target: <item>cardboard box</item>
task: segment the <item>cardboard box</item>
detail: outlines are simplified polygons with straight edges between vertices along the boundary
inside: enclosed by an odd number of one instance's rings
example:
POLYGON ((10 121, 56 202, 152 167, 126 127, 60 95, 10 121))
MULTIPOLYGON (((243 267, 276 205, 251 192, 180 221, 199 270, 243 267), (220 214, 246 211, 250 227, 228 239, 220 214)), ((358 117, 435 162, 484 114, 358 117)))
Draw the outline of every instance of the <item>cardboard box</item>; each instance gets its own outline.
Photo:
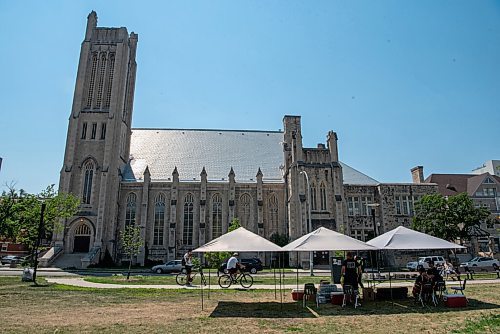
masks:
POLYGON ((466 307, 467 305, 467 300, 464 295, 458 294, 452 294, 450 295, 445 295, 443 296, 443 300, 446 306, 452 308, 466 307))

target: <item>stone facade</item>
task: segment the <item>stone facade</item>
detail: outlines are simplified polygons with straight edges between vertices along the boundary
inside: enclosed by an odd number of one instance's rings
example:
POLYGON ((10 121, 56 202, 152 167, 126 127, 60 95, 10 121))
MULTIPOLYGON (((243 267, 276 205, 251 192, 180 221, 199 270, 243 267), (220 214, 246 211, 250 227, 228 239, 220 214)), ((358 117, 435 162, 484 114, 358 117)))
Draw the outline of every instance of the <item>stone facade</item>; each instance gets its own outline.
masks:
MULTIPOLYGON (((415 198, 437 191, 433 184, 382 184, 339 161, 337 133, 329 131, 325 143, 313 148, 303 148, 300 116, 284 116, 284 132, 238 131, 238 140, 246 145, 242 152, 225 152, 224 141, 219 141, 213 152, 232 156, 222 167, 216 153, 202 161, 193 160, 200 165, 198 175, 188 174, 186 170, 193 167, 193 163, 176 166, 166 173, 165 166, 176 159, 175 152, 164 155, 169 142, 158 142, 165 146, 152 156, 132 145, 142 137, 147 144, 156 136, 172 138, 174 130, 131 129, 136 66, 135 58, 138 36, 124 28, 98 28, 96 12, 89 15, 81 52, 72 110, 70 116, 64 161, 60 181, 60 191, 73 193, 83 200, 76 216, 65 221, 65 230, 54 236, 55 254, 80 253, 83 266, 97 262, 108 254, 116 261, 120 261, 119 233, 127 223, 141 225, 145 246, 136 261, 143 265, 148 260, 165 260, 177 258, 188 249, 195 248, 226 232, 231 220, 236 217, 245 228, 267 238, 276 233, 287 235, 293 240, 321 226, 342 232, 364 241, 400 225, 409 226, 415 198), (237 177, 248 172, 251 165, 255 174, 243 180, 237 177), (275 145, 269 153, 256 145, 257 140, 265 147, 275 145), (228 174, 220 176, 221 170, 228 174)), ((235 131, 209 130, 177 130, 176 135, 186 138, 235 138, 235 131)), ((188 146, 189 158, 206 153, 188 146)), ((316 254, 316 263, 324 264, 325 254, 316 254)))

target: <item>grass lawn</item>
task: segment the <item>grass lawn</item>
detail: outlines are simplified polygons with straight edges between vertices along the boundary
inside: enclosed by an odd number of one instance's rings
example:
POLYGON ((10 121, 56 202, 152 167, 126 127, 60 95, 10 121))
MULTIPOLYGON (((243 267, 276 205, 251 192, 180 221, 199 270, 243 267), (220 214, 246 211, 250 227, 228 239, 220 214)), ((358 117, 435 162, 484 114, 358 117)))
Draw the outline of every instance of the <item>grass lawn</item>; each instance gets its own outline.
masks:
POLYGON ((204 311, 201 310, 200 292, 189 290, 125 289, 103 289, 79 288, 53 284, 37 287, 20 282, 19 278, 0 277, 0 333, 68 333, 77 332, 122 333, 226 333, 228 324, 233 324, 246 333, 440 333, 500 333, 500 284, 469 286, 466 291, 470 301, 469 307, 460 309, 434 308, 422 308, 414 305, 410 300, 396 303, 393 307, 390 302, 368 302, 358 309, 349 308, 343 309, 337 306, 325 305, 305 309, 291 300, 289 293, 284 296, 282 307, 272 291, 261 291, 257 290, 243 291, 236 290, 212 291, 209 300, 205 294, 204 311))

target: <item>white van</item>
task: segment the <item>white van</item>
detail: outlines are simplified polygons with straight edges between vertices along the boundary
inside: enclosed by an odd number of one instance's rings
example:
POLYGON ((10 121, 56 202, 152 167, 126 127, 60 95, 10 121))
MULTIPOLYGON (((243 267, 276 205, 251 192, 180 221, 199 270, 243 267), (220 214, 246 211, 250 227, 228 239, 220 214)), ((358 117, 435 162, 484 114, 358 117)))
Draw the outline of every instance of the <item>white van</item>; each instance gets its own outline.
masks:
POLYGON ((434 262, 434 266, 443 266, 445 262, 445 259, 441 256, 427 256, 423 257, 420 257, 418 260, 418 266, 422 266, 423 268, 428 269, 429 267, 429 262, 432 261, 434 262))

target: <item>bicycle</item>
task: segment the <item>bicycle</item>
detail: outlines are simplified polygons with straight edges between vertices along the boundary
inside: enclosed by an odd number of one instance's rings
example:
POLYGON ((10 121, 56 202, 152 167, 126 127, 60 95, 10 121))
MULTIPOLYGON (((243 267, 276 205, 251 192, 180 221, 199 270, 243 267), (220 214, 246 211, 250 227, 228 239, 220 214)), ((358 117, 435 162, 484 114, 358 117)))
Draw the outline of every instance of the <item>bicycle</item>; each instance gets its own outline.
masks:
POLYGON ((230 274, 225 274, 220 276, 218 282, 220 287, 223 288, 228 288, 233 284, 239 283, 243 288, 250 288, 253 284, 253 278, 250 274, 243 272, 238 271, 238 274, 234 277, 230 274))
MULTIPOLYGON (((201 268, 197 271, 192 270, 191 274, 191 282, 193 282, 198 275, 199 274, 201 281, 201 285, 202 283, 205 287, 207 285, 207 281, 203 272, 201 268)), ((177 284, 182 286, 186 285, 187 281, 187 275, 185 271, 181 271, 180 273, 176 275, 176 282, 177 284)))

